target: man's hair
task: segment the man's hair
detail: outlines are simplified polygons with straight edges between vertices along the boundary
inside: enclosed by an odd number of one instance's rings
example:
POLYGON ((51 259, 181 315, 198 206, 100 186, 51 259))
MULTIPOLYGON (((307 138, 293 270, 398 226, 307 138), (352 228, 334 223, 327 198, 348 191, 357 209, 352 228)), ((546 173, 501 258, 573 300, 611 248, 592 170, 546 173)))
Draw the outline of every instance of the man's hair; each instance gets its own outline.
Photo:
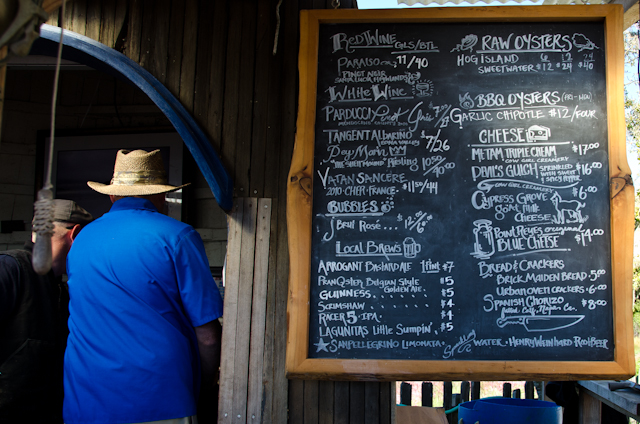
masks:
POLYGON ((57 225, 65 227, 67 229, 72 229, 75 225, 79 225, 82 229, 84 226, 85 225, 67 221, 62 221, 54 220, 53 223, 57 225))

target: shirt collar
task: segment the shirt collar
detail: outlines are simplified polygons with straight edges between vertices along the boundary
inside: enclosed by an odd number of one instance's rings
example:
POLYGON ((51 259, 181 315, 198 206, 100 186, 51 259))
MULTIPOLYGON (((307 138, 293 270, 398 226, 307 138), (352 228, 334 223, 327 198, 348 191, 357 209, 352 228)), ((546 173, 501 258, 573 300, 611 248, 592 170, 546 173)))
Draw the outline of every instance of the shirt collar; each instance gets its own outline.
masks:
POLYGON ((152 202, 146 199, 133 197, 125 197, 120 199, 113 203, 110 211, 128 210, 135 209, 149 210, 154 212, 158 212, 157 208, 153 204, 152 202))

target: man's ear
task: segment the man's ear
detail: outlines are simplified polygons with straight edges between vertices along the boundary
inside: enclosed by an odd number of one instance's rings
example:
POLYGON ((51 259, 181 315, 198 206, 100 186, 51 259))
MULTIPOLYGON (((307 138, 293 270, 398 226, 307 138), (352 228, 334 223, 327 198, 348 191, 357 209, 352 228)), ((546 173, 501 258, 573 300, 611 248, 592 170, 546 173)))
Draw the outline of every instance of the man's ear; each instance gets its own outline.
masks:
POLYGON ((109 199, 110 198, 112 204, 115 203, 116 200, 118 200, 118 197, 114 195, 109 195, 109 199))
POLYGON ((82 228, 81 225, 77 224, 68 232, 68 234, 71 239, 71 241, 74 241, 77 236, 82 228))

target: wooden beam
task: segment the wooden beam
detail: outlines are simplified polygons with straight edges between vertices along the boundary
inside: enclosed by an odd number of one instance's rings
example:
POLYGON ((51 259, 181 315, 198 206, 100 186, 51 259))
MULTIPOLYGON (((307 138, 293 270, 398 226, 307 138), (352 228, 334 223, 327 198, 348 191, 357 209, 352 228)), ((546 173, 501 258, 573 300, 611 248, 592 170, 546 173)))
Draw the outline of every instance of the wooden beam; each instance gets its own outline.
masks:
POLYGON ((620 413, 637 421, 640 419, 640 393, 633 389, 619 389, 613 391, 609 389, 609 384, 613 382, 612 380, 590 380, 586 381, 579 381, 578 384, 581 397, 583 393, 595 399, 610 408, 620 413))
POLYGON ((227 257, 225 273, 225 288, 221 362, 220 379, 219 406, 218 411, 220 423, 232 423, 233 403, 234 373, 236 354, 235 349, 235 338, 237 325, 238 295, 238 285, 240 277, 240 257, 243 211, 244 202, 240 199, 235 202, 232 212, 228 218, 229 236, 227 250, 227 257))
POLYGON ((258 199, 255 250, 253 285, 250 332, 249 369, 247 422, 263 422, 263 409, 262 400, 264 395, 265 385, 263 378, 264 365, 268 366, 271 364, 264 364, 265 333, 267 306, 267 287, 269 268, 269 255, 272 203, 271 199, 258 199))
POLYGON ((623 5, 624 11, 625 13, 629 10, 635 5, 637 8, 638 2, 638 0, 614 0, 609 3, 610 4, 619 4, 623 5))
POLYGON ((580 390, 579 401, 579 424, 600 424, 601 412, 602 403, 584 390, 580 390))
MULTIPOLYGON (((58 9, 62 6, 62 0, 44 0, 42 6, 41 6, 45 11, 46 13, 50 14, 54 11, 58 9)), ((66 3, 69 3, 73 0, 66 0, 66 3)))
POLYGON ((240 255, 240 262, 236 319, 235 350, 235 360, 233 374, 233 393, 232 422, 238 424, 247 422, 248 381, 249 367, 249 356, 253 283, 255 260, 255 245, 257 218, 257 198, 244 198, 240 255))
POLYGON ((8 50, 8 46, 3 46, 5 47, 0 48, 0 134, 1 136, 2 124, 3 109, 4 103, 5 91, 6 73, 7 67, 5 62, 3 62, 7 55, 8 50))
POLYGON ((636 1, 629 9, 625 9, 623 20, 623 30, 627 29, 639 20, 639 6, 636 1))

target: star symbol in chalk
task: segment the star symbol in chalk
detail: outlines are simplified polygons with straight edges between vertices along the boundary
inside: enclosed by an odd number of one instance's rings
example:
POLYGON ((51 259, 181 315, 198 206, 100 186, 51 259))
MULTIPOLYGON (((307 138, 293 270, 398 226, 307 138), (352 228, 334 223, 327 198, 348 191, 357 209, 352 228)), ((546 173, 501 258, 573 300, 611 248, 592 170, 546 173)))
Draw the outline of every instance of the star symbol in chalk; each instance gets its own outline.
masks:
POLYGON ((317 347, 317 349, 316 353, 321 351, 322 350, 326 352, 328 352, 327 345, 328 347, 329 343, 325 343, 322 338, 320 338, 318 343, 313 344, 317 347))

